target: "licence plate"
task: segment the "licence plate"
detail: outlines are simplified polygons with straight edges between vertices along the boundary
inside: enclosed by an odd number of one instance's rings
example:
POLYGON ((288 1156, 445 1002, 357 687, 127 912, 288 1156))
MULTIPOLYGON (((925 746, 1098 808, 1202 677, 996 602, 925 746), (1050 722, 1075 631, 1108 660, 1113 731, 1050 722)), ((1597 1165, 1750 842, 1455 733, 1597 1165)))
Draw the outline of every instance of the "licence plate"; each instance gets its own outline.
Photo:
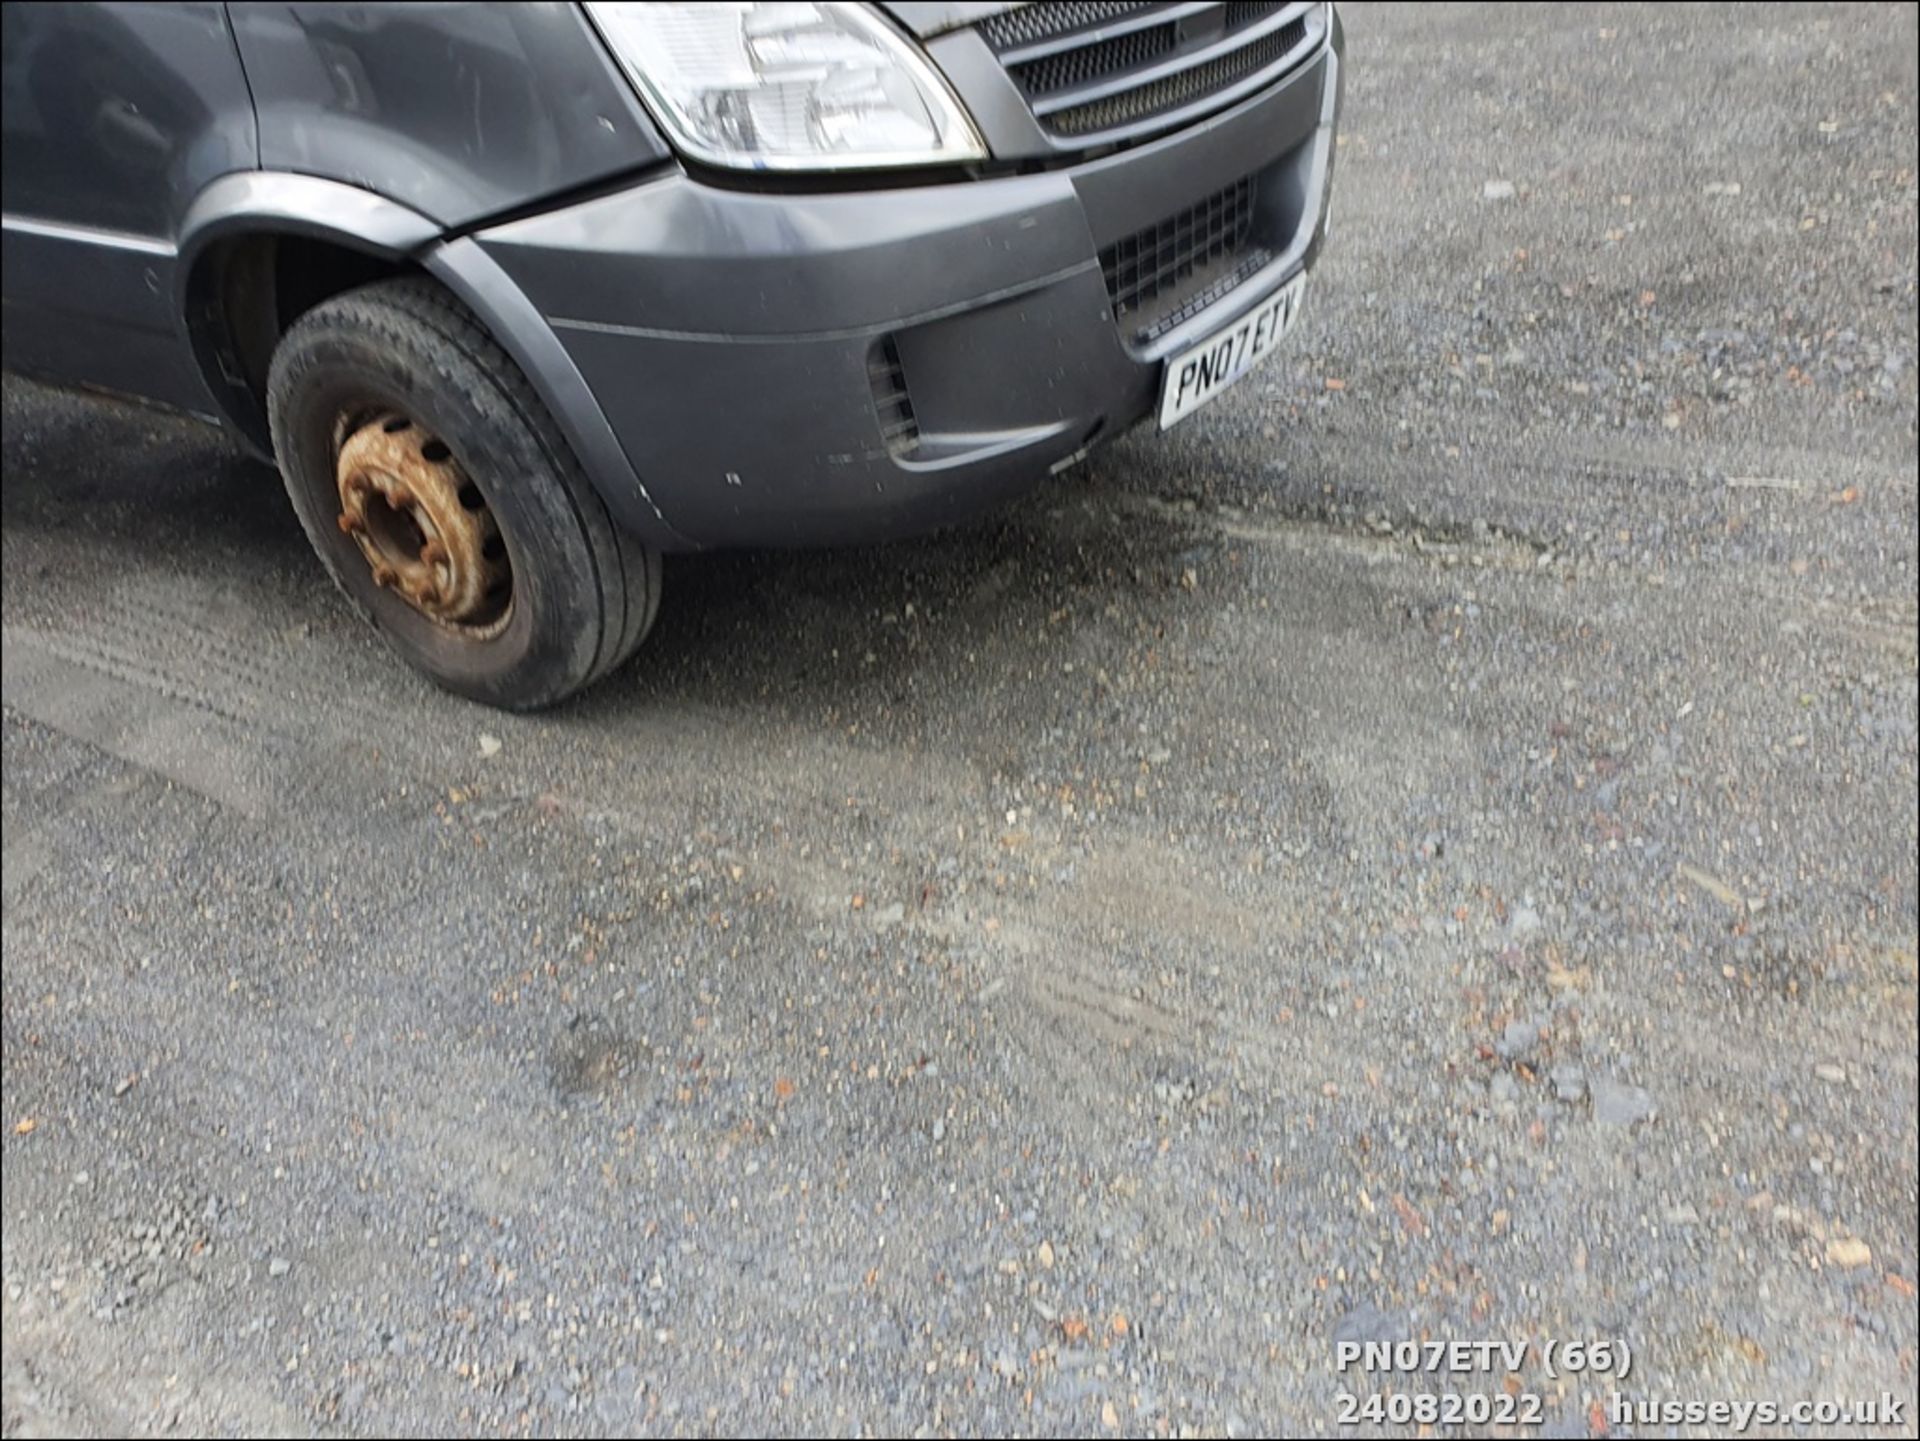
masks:
POLYGON ((1256 309, 1167 361, 1163 381, 1159 413, 1160 429, 1165 430, 1223 392, 1275 348, 1298 317, 1307 275, 1303 270, 1256 309))

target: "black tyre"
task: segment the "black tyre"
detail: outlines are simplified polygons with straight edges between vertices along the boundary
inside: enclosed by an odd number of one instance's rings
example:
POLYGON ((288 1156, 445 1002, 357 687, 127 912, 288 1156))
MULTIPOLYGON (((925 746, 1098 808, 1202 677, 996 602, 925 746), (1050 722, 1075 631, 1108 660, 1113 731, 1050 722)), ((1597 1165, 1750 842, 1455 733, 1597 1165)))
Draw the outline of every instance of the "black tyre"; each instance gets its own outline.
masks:
POLYGON ((430 281, 410 278, 378 282, 322 302, 291 325, 272 356, 267 408, 278 462, 302 527, 340 588, 403 658, 443 687, 490 705, 525 710, 555 703, 615 669, 640 644, 658 611, 660 556, 616 525, 524 376, 465 307, 430 281))

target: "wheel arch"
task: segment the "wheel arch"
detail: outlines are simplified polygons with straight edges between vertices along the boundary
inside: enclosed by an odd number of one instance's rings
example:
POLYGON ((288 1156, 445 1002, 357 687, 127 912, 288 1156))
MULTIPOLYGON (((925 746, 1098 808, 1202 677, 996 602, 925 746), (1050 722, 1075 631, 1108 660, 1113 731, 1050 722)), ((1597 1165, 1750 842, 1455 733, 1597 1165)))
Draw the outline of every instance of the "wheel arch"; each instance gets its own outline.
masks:
POLYGON ((209 393, 235 432, 264 456, 272 454, 263 405, 267 363, 280 335, 298 314, 334 294, 374 279, 421 270, 414 254, 438 238, 438 224, 407 207, 363 189, 318 177, 263 171, 229 174, 205 188, 189 209, 180 226, 175 302, 209 393))
POLYGON ((529 379, 589 476, 623 526, 662 549, 695 548, 665 520, 628 458, 584 378, 538 309, 470 237, 444 240, 441 225, 411 208, 359 187, 314 176, 258 170, 224 177, 202 192, 183 220, 176 271, 176 302, 209 394, 234 432, 266 459, 273 456, 264 403, 266 370, 275 344, 297 315, 335 294, 375 280, 409 274, 428 276, 466 305, 529 379))

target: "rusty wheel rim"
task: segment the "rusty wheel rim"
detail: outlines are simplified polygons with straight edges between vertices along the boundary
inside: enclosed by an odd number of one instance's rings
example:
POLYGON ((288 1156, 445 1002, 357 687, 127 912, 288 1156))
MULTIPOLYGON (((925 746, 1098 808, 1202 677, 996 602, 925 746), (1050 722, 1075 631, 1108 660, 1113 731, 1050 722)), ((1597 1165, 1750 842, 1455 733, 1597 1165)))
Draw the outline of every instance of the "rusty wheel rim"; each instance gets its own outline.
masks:
POLYGON ((480 639, 504 630, 512 604, 512 571, 503 536, 483 494, 463 472, 446 444, 399 411, 382 412, 342 416, 336 427, 336 477, 340 503, 339 528, 357 544, 376 585, 390 590, 416 611, 440 625, 480 639))

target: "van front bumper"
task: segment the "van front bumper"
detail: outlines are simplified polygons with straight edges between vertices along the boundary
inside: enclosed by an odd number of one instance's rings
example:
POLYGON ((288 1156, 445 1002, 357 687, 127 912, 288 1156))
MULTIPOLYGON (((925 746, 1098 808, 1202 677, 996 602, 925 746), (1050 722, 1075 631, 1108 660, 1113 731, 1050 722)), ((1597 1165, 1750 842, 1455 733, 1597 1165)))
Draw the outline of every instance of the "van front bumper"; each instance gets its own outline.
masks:
MULTIPOLYGON (((1322 238, 1344 59, 1337 21, 1320 52, 1269 89, 1192 127, 1096 160, 1023 175, 828 194, 731 190, 680 171, 470 237, 541 318, 600 411, 591 428, 616 440, 627 466, 585 465, 616 514, 653 540, 686 547, 827 544, 901 536, 965 519, 1033 484, 1153 412, 1165 357, 1248 310, 1314 260, 1322 238), (1262 264, 1204 309, 1144 338, 1116 321, 1101 253, 1247 180, 1265 225, 1262 264)), ((577 436, 582 417, 560 417, 577 436)))

